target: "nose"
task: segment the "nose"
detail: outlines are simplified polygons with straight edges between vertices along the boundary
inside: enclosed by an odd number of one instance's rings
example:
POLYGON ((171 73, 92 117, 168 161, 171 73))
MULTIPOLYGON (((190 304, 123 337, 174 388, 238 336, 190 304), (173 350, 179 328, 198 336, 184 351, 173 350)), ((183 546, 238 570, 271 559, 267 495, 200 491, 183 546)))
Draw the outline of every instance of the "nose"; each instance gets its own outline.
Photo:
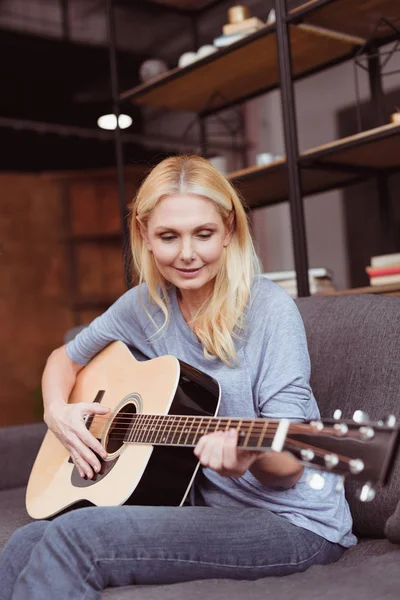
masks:
POLYGON ((180 255, 181 260, 185 262, 191 262, 195 259, 195 254, 192 242, 193 241, 189 238, 184 238, 182 241, 180 255))

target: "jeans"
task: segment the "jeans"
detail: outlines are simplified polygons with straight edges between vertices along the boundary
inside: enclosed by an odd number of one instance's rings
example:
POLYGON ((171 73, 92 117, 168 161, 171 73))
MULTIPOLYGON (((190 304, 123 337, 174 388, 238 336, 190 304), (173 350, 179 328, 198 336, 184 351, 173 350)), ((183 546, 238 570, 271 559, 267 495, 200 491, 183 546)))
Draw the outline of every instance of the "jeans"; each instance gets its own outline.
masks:
POLYGON ((119 506, 81 508, 67 513, 51 521, 37 521, 15 531, 0 555, 1 600, 44 600, 54 598, 58 600, 96 600, 100 598, 102 590, 109 586, 170 583, 209 578, 256 579, 268 576, 286 575, 304 570, 314 564, 325 564, 337 561, 345 549, 264 509, 258 508, 236 508, 119 506))

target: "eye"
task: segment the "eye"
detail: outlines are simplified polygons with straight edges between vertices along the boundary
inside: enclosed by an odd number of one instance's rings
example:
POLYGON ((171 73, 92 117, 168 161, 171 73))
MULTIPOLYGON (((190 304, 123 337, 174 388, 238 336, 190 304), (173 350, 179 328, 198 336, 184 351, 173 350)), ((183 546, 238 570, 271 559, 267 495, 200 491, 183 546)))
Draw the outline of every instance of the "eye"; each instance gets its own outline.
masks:
POLYGON ((214 234, 211 232, 202 232, 204 233, 199 233, 198 236, 201 240, 206 240, 210 238, 214 234))
POLYGON ((166 242, 170 242, 176 239, 176 236, 170 234, 168 235, 161 235, 160 237, 162 241, 166 242))

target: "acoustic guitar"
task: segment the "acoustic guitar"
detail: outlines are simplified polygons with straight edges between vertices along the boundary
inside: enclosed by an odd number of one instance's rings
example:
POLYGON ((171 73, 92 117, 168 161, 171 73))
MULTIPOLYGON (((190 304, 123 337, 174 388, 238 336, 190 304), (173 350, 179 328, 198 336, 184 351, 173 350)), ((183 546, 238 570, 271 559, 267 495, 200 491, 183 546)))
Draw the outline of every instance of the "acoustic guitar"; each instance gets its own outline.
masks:
POLYGON ((354 478, 362 482, 361 499, 368 500, 373 494, 372 483, 386 484, 399 442, 399 428, 393 424, 332 420, 297 424, 286 420, 250 419, 217 417, 220 399, 220 386, 215 379, 172 356, 165 356, 139 362, 123 342, 113 342, 95 357, 79 373, 69 403, 97 401, 110 408, 109 414, 86 417, 86 426, 107 451, 107 459, 100 459, 102 470, 91 479, 82 478, 65 448, 49 429, 46 433, 30 475, 26 496, 27 512, 34 519, 50 518, 69 509, 87 505, 110 506, 129 504, 176 506, 184 504, 199 466, 193 448, 201 437, 208 433, 236 428, 238 432, 238 447, 254 450, 290 451, 307 466, 354 478))

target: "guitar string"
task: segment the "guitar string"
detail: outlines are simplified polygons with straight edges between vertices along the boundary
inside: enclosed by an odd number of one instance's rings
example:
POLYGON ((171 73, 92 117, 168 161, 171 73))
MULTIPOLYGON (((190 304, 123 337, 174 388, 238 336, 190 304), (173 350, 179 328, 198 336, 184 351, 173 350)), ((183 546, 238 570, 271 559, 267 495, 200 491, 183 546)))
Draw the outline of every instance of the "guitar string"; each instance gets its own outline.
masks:
MULTIPOLYGON (((222 424, 230 422, 232 426, 236 423, 240 422, 242 426, 251 426, 264 428, 266 422, 271 427, 279 427, 280 420, 271 420, 258 418, 252 419, 248 419, 237 417, 221 417, 189 415, 170 415, 148 414, 131 415, 130 418, 119 419, 117 415, 111 422, 120 425, 133 425, 135 421, 139 421, 138 425, 158 425, 165 428, 169 421, 172 425, 186 427, 189 423, 191 419, 195 424, 200 421, 211 422, 217 421, 222 424), (182 421, 186 419, 188 423, 171 423, 176 419, 182 421), (150 420, 165 420, 168 422, 154 423, 150 423, 150 420)), ((290 422, 290 427, 300 427, 302 431, 306 426, 315 431, 315 427, 307 423, 300 423, 290 422)), ((110 421, 110 417, 98 415, 93 418, 90 425, 96 425, 98 420, 106 421, 110 421)), ((328 430, 329 426, 323 428, 328 430)))

